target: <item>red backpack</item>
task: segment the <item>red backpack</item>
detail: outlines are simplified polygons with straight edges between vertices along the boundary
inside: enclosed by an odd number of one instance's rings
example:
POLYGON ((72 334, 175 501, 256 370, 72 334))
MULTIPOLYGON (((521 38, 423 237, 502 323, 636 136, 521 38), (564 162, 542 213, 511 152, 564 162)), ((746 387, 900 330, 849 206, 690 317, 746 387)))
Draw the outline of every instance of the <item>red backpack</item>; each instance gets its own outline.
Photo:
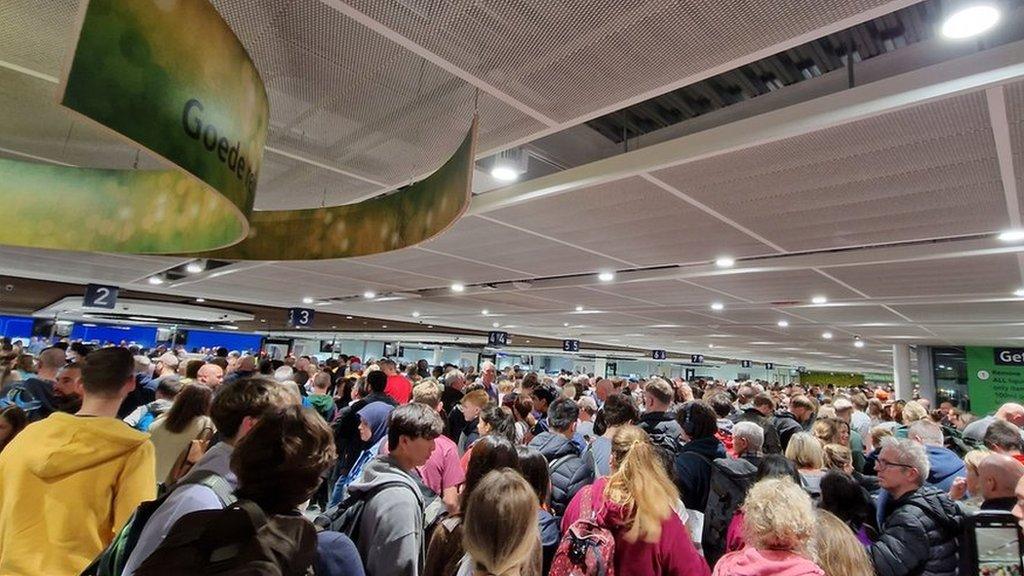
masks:
POLYGON ((611 531, 596 521, 596 515, 592 509, 593 484, 582 489, 585 493, 582 497, 580 518, 572 523, 561 540, 551 565, 549 576, 615 576, 615 567, 614 563, 615 545, 614 537, 611 531))

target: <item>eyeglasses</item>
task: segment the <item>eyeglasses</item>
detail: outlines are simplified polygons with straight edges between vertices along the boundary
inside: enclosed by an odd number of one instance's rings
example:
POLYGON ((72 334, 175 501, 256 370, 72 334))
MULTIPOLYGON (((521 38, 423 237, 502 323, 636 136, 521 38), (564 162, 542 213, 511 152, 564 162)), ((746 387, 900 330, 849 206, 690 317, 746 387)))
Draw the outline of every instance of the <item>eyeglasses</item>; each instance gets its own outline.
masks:
POLYGON ((910 465, 900 463, 890 462, 879 458, 876 463, 876 470, 879 470, 890 467, 897 467, 911 469, 915 467, 910 465))

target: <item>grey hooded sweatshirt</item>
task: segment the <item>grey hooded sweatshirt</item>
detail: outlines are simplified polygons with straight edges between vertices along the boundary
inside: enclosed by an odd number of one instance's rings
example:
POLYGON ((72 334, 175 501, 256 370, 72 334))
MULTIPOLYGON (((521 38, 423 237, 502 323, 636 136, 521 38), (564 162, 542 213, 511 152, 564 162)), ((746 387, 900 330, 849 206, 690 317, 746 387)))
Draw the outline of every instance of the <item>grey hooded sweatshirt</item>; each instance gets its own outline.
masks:
POLYGON ((355 544, 363 560, 367 576, 417 576, 421 573, 425 562, 424 521, 424 500, 416 482, 409 472, 404 471, 390 455, 381 455, 367 464, 360 479, 349 485, 349 495, 367 492, 386 482, 398 481, 404 484, 384 488, 367 501, 360 520, 355 544))

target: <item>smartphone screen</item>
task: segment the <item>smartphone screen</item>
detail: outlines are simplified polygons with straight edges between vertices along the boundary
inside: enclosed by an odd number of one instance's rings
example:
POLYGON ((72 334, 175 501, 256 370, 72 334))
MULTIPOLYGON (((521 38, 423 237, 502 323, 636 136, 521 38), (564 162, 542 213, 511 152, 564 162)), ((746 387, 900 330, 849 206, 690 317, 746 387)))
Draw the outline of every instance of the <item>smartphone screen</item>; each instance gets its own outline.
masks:
POLYGON ((978 569, 980 576, 1024 576, 1020 551, 1017 526, 976 526, 974 530, 977 548, 978 569))

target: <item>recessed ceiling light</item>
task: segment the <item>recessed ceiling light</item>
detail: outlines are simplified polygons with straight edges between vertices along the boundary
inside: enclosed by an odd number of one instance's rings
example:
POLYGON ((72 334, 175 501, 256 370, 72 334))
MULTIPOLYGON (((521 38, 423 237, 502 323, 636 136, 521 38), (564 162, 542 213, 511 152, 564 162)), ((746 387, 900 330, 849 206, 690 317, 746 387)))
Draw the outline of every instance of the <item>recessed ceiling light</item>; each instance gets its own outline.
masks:
POLYGON ((720 302, 715 302, 710 305, 711 309, 716 311, 720 311, 724 309, 724 304, 720 302))
POLYGON ((731 257, 726 256, 722 256, 715 260, 715 265, 719 268, 732 268, 735 264, 735 259, 731 257))
POLYGON ((387 328, 387 325, 382 325, 382 328, 385 329, 387 328))
POLYGON ((1001 233, 997 237, 997 239, 1004 242, 1014 242, 1024 240, 1024 229, 1013 229, 1011 230, 1007 230, 1001 233))
POLYGON ((350 320, 354 318, 351 316, 345 316, 347 317, 345 318, 350 320))
POLYGON ((944 36, 951 39, 965 39, 981 34, 995 26, 1000 18, 1000 12, 995 6, 988 4, 977 4, 957 11, 948 16, 943 24, 941 31, 944 36))
POLYGON ((610 271, 603 271, 598 274, 598 279, 603 282, 612 282, 615 278, 615 273, 610 271))
POLYGON ((564 328, 565 327, 568 327, 570 324, 567 322, 563 323, 564 328))
POLYGON ((502 165, 498 165, 491 169, 490 173, 493 178, 505 182, 509 182, 517 180, 519 176, 518 172, 512 168, 502 165))
POLYGON ((489 314, 489 310, 487 309, 483 309, 481 312, 482 315, 486 316, 489 314))
POLYGON ((1024 297, 1024 288, 1020 288, 1020 289, 1015 290, 1014 295, 1018 297, 1024 297))
POLYGON ((584 309, 585 308, 581 305, 579 305, 575 307, 575 311, 578 312, 582 312, 584 309))
POLYGON ((830 332, 827 331, 822 333, 822 338, 827 339, 831 339, 833 338, 833 334, 830 332))
POLYGON ((204 303, 205 301, 205 299, 203 298, 196 298, 195 301, 197 303, 204 303))
POLYGON ((311 297, 304 297, 303 296, 302 301, 305 304, 309 304, 313 303, 314 299, 311 297))
POLYGON ((186 268, 186 272, 193 274, 201 273, 204 269, 204 265, 199 261, 194 261, 187 264, 186 268))
POLYGON ((786 320, 780 320, 777 322, 777 326, 784 328, 789 326, 789 322, 786 320))
POLYGON ((811 300, 813 304, 824 304, 828 302, 827 297, 820 295, 813 296, 811 300))
POLYGON ((859 348, 863 348, 865 345, 864 341, 857 338, 854 342, 854 346, 859 348))
POLYGON ((262 323, 266 323, 266 319, 260 319, 261 324, 262 323))
POLYGON ((497 328, 500 326, 500 323, 496 322, 493 322, 492 325, 492 327, 497 328))
POLYGON ((715 348, 715 344, 712 343, 707 346, 710 348, 715 348))
POLYGON ((528 340, 525 340, 526 343, 530 343, 532 341, 528 340))
POLYGON ((336 329, 337 327, 336 325, 332 325, 331 327, 332 329, 336 329))
POLYGON ((451 286, 451 290, 454 292, 460 293, 465 291, 465 285, 460 283, 453 283, 451 286))
POLYGON ((428 327, 427 325, 428 329, 432 329, 435 327, 432 325, 428 325, 428 327))
POLYGON ((163 278, 159 276, 152 276, 148 278, 148 283, 152 285, 160 285, 164 283, 165 282, 163 278))
POLYGON ((416 311, 415 311, 411 313, 414 318, 416 318, 420 317, 420 312, 416 311))
POLYGON ((376 297, 376 293, 372 291, 365 291, 362 296, 366 299, 372 299, 376 297))

